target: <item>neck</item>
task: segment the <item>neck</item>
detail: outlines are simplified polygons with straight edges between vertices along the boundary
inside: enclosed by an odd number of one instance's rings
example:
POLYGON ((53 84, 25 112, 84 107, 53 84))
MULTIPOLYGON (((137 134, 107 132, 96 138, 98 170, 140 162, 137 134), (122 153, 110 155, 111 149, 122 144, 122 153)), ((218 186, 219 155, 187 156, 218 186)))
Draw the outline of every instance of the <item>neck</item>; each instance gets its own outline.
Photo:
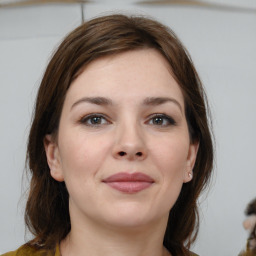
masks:
POLYGON ((163 240, 167 219, 162 220, 152 224, 139 227, 116 227, 95 223, 91 221, 85 221, 85 223, 72 223, 72 217, 71 220, 71 230, 67 237, 61 242, 60 248, 62 256, 132 256, 166 256, 171 254, 163 247, 163 240))

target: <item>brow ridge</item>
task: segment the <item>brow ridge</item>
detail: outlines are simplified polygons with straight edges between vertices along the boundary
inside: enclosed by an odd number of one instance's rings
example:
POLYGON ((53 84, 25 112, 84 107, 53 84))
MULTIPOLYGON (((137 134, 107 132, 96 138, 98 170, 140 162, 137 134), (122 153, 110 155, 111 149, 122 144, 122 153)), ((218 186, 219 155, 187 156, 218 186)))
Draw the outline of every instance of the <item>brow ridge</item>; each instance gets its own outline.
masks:
MULTIPOLYGON (((158 105, 164 104, 168 102, 171 102, 177 105, 180 109, 182 112, 182 108, 181 105, 176 99, 168 97, 148 97, 143 100, 143 105, 157 106, 158 105)), ((104 97, 83 97, 77 101, 72 105, 71 109, 77 105, 81 103, 86 102, 97 105, 113 105, 113 103, 111 99, 104 97)))
POLYGON ((71 108, 72 108, 81 103, 86 102, 93 104, 100 105, 111 105, 113 104, 112 100, 109 99, 104 97, 84 97, 80 99, 73 104, 71 108))
POLYGON ((148 105, 155 106, 163 104, 169 102, 171 102, 177 105, 180 109, 181 111, 182 109, 181 104, 175 99, 174 98, 166 97, 149 97, 147 98, 143 101, 144 106, 145 105, 148 105))

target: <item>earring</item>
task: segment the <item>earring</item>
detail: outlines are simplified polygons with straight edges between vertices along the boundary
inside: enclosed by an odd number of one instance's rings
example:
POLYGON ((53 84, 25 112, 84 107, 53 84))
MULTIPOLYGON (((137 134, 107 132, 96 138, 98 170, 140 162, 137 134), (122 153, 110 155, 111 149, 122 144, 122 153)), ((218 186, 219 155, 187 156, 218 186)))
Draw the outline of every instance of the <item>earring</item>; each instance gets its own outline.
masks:
POLYGON ((188 172, 188 175, 191 180, 193 177, 193 173, 192 172, 188 172))

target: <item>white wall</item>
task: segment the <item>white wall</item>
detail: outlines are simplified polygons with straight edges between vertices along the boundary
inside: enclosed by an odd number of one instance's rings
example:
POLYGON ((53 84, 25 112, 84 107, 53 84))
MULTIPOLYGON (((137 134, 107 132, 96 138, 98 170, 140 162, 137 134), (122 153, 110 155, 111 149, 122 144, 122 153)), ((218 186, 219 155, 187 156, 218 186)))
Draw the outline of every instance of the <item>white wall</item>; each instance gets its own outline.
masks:
MULTIPOLYGON (((216 171, 215 178, 207 199, 202 200, 201 209, 201 227, 198 239, 194 247, 194 251, 201 255, 214 256, 218 255, 225 256, 237 255, 244 245, 247 234, 242 228, 243 212, 249 200, 256 196, 255 183, 256 179, 255 156, 256 135, 255 137, 256 117, 255 113, 256 107, 256 78, 255 74, 256 64, 256 15, 252 13, 213 11, 202 9, 179 7, 155 7, 137 6, 124 1, 107 1, 97 4, 87 4, 84 9, 86 19, 96 16, 103 12, 120 10, 124 12, 146 14, 151 15, 169 26, 174 30, 186 46, 190 52, 208 93, 210 104, 212 108, 214 127, 216 138, 216 171)), ((81 23, 80 5, 51 5, 47 6, 12 9, 0 9, 0 114, 1 118, 0 133, 0 159, 1 163, 0 182, 0 252, 4 252, 15 248, 24 242, 24 228, 23 217, 24 199, 20 199, 22 190, 21 181, 24 165, 26 141, 35 94, 47 62, 54 48, 65 34, 81 23)), ((235 2, 246 3, 242 0, 235 2)))

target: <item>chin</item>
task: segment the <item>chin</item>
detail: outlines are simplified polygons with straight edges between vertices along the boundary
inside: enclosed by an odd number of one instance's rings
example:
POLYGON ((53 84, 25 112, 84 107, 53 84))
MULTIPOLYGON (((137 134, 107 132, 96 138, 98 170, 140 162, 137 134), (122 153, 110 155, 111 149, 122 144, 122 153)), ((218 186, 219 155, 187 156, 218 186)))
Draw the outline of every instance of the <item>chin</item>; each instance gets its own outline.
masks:
POLYGON ((140 203, 140 205, 136 204, 129 204, 122 207, 113 207, 110 212, 105 212, 104 218, 106 222, 107 222, 111 225, 116 227, 129 228, 137 228, 146 226, 151 224, 157 221, 162 218, 168 217, 169 213, 161 215, 158 210, 155 214, 153 210, 147 209, 147 207, 143 206, 144 205, 140 203))

